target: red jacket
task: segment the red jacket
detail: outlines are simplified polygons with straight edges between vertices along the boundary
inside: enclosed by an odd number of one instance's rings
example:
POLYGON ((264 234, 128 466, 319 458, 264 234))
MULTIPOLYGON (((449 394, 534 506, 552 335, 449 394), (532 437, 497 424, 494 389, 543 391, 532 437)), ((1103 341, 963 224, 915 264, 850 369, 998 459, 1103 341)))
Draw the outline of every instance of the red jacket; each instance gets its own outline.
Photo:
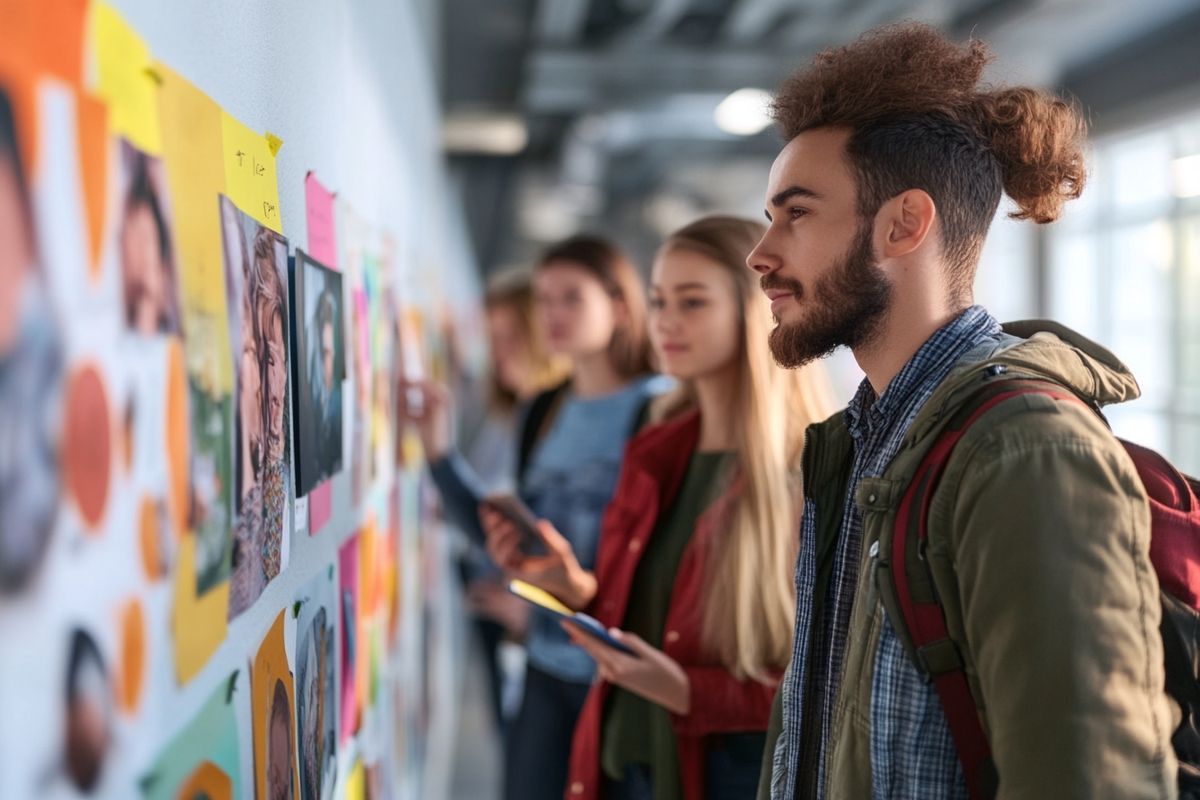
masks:
MULTIPOLYGON (((701 623, 705 588, 704 555, 708 544, 725 530, 722 523, 734 493, 728 491, 699 516, 694 533, 683 554, 676 575, 663 638, 663 650, 684 668, 690 683, 690 713, 685 716, 670 715, 677 739, 681 778, 685 800, 704 800, 705 740, 709 734, 766 731, 775 688, 750 680, 740 680, 701 651, 701 623)), ((607 627, 620 627, 625 617, 633 577, 647 542, 658 526, 660 513, 671 506, 699 440, 700 413, 694 412, 645 430, 628 443, 614 496, 603 517, 596 564, 598 592, 587 611, 607 627)), ((589 694, 575 728, 566 794, 567 800, 597 800, 602 794, 601 731, 610 685, 597 679, 589 694)))

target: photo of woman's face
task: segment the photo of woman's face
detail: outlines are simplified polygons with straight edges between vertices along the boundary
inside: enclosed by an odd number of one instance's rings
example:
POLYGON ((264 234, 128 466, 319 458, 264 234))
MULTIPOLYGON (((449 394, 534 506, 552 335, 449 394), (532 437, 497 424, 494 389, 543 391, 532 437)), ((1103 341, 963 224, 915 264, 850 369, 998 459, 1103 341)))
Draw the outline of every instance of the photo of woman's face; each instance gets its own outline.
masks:
POLYGON ((259 355, 254 335, 247 329, 243 338, 239 367, 240 377, 239 402, 243 432, 251 451, 260 464, 264 455, 263 440, 263 424, 261 411, 263 394, 259 366, 259 355))
POLYGON ((285 437, 284 424, 284 411, 286 400, 287 373, 286 342, 283 319, 277 308, 268 308, 264 303, 259 311, 266 348, 266 388, 269 416, 269 428, 268 433, 272 454, 277 456, 282 451, 285 437))

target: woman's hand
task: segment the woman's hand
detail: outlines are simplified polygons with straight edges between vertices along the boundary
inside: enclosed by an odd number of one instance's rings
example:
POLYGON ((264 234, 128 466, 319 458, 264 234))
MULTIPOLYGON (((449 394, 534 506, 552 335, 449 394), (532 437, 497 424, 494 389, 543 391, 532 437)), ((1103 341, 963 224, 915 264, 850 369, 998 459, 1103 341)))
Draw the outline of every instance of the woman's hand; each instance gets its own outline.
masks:
POLYGON ((441 459, 449 452, 451 444, 450 395, 445 386, 432 381, 419 381, 411 382, 402 380, 398 385, 397 400, 398 418, 416 426, 427 459, 432 462, 441 459))
POLYGON ((598 673, 601 678, 623 688, 680 716, 688 715, 690 708, 690 681, 680 664, 662 651, 648 644, 636 635, 613 628, 609 630, 610 635, 633 650, 636 655, 628 655, 587 635, 565 620, 561 624, 575 644, 587 651, 597 663, 598 673))
POLYGON ((529 555, 521 550, 521 535, 517 528, 505 517, 484 503, 479 510, 481 525, 487 537, 487 549, 493 561, 510 575, 545 589, 572 609, 584 609, 596 594, 596 580, 594 575, 580 565, 568 541, 546 520, 539 521, 536 530, 546 552, 542 555, 529 555))

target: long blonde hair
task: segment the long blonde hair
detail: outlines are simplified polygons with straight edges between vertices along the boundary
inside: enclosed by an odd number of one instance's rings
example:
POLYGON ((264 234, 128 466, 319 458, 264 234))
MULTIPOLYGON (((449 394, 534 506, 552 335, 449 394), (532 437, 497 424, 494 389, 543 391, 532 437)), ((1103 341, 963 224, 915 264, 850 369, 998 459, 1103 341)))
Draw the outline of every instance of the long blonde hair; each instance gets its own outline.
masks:
MULTIPOLYGON (((795 609, 793 574, 800 508, 799 462, 806 425, 825 418, 833 408, 832 389, 824 366, 817 362, 797 370, 782 369, 773 362, 767 342, 772 323, 769 304, 744 259, 765 233, 765 226, 751 220, 728 216, 707 216, 669 235, 661 251, 684 249, 703 255, 730 272, 737 293, 743 321, 738 374, 738 392, 732 416, 736 429, 736 472, 729 477, 740 487, 705 558, 707 590, 703 609, 702 642, 712 655, 738 677, 768 682, 770 672, 784 668, 790 658, 795 609)), ((673 416, 695 403, 695 388, 685 380, 655 411, 658 418, 673 416)))

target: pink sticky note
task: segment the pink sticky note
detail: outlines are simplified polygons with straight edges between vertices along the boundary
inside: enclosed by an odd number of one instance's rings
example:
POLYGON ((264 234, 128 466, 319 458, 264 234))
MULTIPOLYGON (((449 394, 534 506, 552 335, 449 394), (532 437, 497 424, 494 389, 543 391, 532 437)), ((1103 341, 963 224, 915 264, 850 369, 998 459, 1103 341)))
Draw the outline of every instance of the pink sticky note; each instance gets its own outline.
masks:
POLYGON ((334 195, 322 185, 311 171, 306 177, 305 184, 309 254, 318 261, 332 269, 337 269, 337 253, 334 214, 334 195))
POLYGON ((316 535, 328 521, 331 515, 331 480, 326 480, 312 489, 309 495, 309 528, 310 536, 316 535))

